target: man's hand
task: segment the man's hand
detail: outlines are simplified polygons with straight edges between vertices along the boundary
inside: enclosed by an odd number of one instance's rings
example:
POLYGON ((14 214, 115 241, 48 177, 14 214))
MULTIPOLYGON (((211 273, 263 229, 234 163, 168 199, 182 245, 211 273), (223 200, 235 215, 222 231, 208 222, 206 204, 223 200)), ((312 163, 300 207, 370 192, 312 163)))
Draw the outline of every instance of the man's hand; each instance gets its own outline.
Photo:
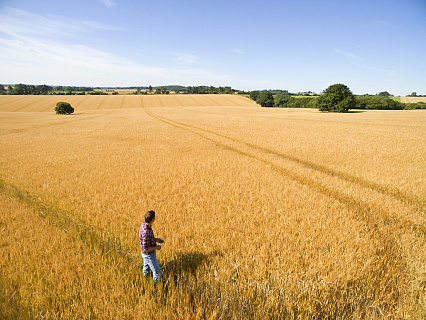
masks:
POLYGON ((149 254, 157 250, 161 250, 161 246, 160 245, 156 245, 158 246, 148 248, 148 250, 146 251, 142 251, 143 254, 149 254))
POLYGON ((155 238, 156 242, 160 243, 164 243, 164 240, 160 238, 155 238))

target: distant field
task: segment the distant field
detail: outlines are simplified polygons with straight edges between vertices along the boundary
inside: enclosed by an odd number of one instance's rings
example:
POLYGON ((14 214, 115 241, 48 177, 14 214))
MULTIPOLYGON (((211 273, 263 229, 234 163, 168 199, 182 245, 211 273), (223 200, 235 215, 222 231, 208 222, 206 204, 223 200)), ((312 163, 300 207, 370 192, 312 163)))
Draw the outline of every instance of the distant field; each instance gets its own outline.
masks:
POLYGON ((426 313, 426 227, 424 213, 426 209, 426 112, 421 110, 375 111, 358 111, 344 114, 322 113, 315 109, 261 108, 249 99, 235 95, 193 95, 109 96, 0 96, 0 319, 58 318, 76 319, 426 319, 426 313), (162 283, 156 287, 141 275, 141 259, 137 231, 146 210, 157 210, 154 233, 166 241, 158 256, 163 273, 162 283), (67 101, 76 109, 73 115, 55 115, 54 108, 57 101, 67 101))
POLYGON ((91 110, 128 108, 159 107, 164 106, 170 107, 190 106, 257 106, 254 102, 249 99, 235 95, 228 95, 206 94, 204 95, 124 95, 108 96, 104 95, 94 96, 87 95, 81 96, 77 95, 63 96, 48 95, 44 96, 30 95, 17 96, 13 95, 0 95, 0 112, 53 112, 57 102, 63 101, 68 102, 74 107, 75 112, 91 110))
POLYGON ((426 97, 400 97, 400 102, 406 103, 410 103, 425 102, 426 104, 426 97))

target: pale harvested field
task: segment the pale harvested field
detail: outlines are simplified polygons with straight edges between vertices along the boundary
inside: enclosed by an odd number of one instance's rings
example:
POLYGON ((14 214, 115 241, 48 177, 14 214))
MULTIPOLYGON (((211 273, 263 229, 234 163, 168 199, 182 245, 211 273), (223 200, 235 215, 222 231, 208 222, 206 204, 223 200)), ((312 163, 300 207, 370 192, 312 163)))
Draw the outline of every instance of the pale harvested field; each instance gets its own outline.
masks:
POLYGON ((425 274, 426 114, 423 110, 401 111, 370 111, 341 114, 321 113, 314 109, 278 109, 260 108, 248 99, 232 95, 190 95, 120 96, 0 96, 0 256, 0 317, 71 318, 246 319, 312 319, 421 319, 426 317, 425 274), (143 212, 156 209, 155 234, 167 241, 158 256, 164 275, 162 284, 156 287, 140 275, 140 252, 137 235, 143 212), (75 114, 67 116, 54 115, 53 109, 57 101, 68 101, 75 109, 75 114))
POLYGON ((400 102, 406 103, 410 103, 425 102, 426 104, 426 97, 400 97, 400 102))

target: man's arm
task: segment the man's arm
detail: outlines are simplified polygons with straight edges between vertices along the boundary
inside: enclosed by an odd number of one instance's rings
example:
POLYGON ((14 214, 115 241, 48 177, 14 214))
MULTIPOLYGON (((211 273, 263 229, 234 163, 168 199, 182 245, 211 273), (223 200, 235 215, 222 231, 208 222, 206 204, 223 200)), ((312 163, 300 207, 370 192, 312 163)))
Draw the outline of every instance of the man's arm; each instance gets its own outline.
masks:
POLYGON ((148 254, 156 250, 161 250, 161 246, 159 245, 158 245, 154 247, 150 247, 145 251, 143 251, 144 254, 148 254))

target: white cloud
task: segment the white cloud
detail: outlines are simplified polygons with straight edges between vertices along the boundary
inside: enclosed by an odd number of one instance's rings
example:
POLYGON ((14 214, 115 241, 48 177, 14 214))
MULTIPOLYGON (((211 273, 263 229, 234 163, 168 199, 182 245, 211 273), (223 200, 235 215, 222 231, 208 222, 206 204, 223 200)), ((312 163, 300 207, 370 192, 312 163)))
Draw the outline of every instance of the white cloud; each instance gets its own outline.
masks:
POLYGON ((123 30, 123 28, 103 24, 97 21, 90 20, 84 21, 86 20, 81 21, 62 16, 54 15, 39 15, 18 9, 6 7, 0 15, 0 31, 13 37, 26 36, 35 36, 45 38, 56 38, 73 37, 93 31, 112 30, 123 30))
POLYGON ((362 58, 353 53, 348 52, 341 50, 337 48, 335 48, 335 53, 344 55, 346 57, 350 59, 353 59, 361 61, 365 61, 366 60, 362 58))
POLYGON ((174 56, 174 61, 179 63, 186 64, 195 64, 199 62, 198 56, 191 54, 179 52, 167 52, 169 55, 174 56))
MULTIPOLYGON (((120 29, 94 21, 80 21, 62 16, 40 15, 12 8, 6 8, 0 16, 0 61, 2 61, 2 70, 0 74, 0 83, 17 83, 61 85, 112 86, 125 86, 145 84, 160 85, 171 83, 180 83, 184 85, 197 85, 201 83, 215 85, 222 85, 230 77, 202 67, 198 56, 192 54, 179 52, 166 52, 175 59, 171 66, 166 61, 158 66, 145 64, 127 58, 120 54, 115 54, 91 45, 91 41, 81 42, 88 39, 88 33, 98 32, 101 37, 103 32, 113 29, 120 29)), ((148 55, 143 61, 150 61, 148 55)))

